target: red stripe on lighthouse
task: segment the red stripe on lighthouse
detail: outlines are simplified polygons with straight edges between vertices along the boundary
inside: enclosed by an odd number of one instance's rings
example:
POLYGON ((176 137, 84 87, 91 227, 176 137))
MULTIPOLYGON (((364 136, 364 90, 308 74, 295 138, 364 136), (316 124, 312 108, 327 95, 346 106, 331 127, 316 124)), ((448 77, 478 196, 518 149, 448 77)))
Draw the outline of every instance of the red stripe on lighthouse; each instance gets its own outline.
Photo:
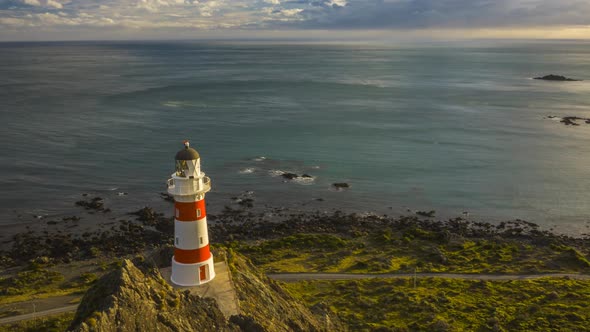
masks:
POLYGON ((193 221, 202 219, 206 216, 205 205, 205 200, 204 199, 194 202, 175 202, 175 214, 176 220, 181 221, 193 221))
POLYGON ((179 263, 188 264, 192 264, 201 262, 205 261, 211 257, 209 246, 209 244, 201 248, 192 250, 186 250, 175 248, 174 253, 174 260, 179 263))

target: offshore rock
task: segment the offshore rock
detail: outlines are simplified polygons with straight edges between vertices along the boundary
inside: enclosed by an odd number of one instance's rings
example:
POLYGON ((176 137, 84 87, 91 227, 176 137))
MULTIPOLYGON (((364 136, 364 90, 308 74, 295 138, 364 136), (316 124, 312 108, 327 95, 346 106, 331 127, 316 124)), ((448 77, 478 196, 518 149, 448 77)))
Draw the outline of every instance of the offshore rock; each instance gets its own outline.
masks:
POLYGON ((284 172, 286 173, 281 174, 282 177, 286 179, 291 180, 295 179, 299 177, 300 176, 294 173, 284 172))
POLYGON ((350 185, 347 183, 333 183, 332 186, 338 189, 341 189, 350 188, 350 185))
POLYGON ((551 74, 549 75, 548 75, 540 77, 536 77, 533 79, 540 80, 561 81, 579 81, 579 80, 568 78, 564 76, 551 74))

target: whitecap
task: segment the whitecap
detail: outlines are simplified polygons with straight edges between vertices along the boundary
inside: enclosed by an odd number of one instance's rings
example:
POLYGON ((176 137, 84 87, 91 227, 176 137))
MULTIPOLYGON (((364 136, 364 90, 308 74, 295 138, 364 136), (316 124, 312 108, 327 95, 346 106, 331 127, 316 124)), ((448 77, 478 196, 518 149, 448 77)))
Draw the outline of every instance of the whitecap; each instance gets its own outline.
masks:
POLYGON ((243 174, 251 174, 255 172, 255 168, 245 168, 238 171, 240 172, 238 173, 243 174))
POLYGON ((182 106, 182 104, 181 102, 173 101, 170 101, 162 103, 163 106, 177 108, 182 106))
POLYGON ((257 157, 252 160, 260 162, 266 160, 267 158, 263 156, 259 156, 261 157, 257 157))
POLYGON ((277 177, 282 175, 286 173, 285 171, 279 170, 269 170, 268 173, 273 177, 277 177))
POLYGON ((305 185, 310 185, 314 183, 315 179, 315 177, 300 177, 302 176, 295 178, 291 181, 298 184, 305 185))

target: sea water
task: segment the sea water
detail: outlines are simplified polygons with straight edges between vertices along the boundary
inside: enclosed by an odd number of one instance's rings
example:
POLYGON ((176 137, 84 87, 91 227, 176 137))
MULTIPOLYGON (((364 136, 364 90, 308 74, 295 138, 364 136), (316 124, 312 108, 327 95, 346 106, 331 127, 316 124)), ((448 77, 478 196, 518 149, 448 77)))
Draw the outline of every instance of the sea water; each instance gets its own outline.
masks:
POLYGON ((174 156, 185 138, 201 153, 203 170, 212 178, 213 190, 207 197, 210 209, 221 209, 243 195, 255 198, 255 205, 317 210, 343 209, 349 211, 397 214, 436 209, 438 216, 465 216, 486 221, 520 218, 580 234, 587 230, 590 213, 590 125, 567 127, 547 115, 590 117, 590 42, 510 42, 447 44, 356 44, 336 45, 261 43, 147 42, 3 43, 0 47, 0 224, 10 224, 22 218, 72 212, 83 194, 105 197, 109 206, 124 211, 161 202, 159 195, 174 167, 174 156), (549 73, 587 80, 579 82, 550 82, 531 79, 549 73), (313 177, 288 181, 279 175, 285 171, 313 177), (337 191, 332 183, 347 182, 351 188, 337 191))

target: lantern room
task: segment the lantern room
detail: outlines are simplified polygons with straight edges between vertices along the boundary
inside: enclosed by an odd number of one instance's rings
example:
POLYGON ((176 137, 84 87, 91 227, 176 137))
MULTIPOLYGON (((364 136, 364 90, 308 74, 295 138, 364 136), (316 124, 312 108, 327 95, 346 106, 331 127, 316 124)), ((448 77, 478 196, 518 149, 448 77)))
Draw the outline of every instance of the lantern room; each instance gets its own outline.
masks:
POLYGON ((198 152, 194 149, 190 147, 190 143, 188 141, 184 141, 185 148, 177 153, 175 158, 176 160, 176 176, 180 177, 195 178, 200 177, 200 157, 198 152))

